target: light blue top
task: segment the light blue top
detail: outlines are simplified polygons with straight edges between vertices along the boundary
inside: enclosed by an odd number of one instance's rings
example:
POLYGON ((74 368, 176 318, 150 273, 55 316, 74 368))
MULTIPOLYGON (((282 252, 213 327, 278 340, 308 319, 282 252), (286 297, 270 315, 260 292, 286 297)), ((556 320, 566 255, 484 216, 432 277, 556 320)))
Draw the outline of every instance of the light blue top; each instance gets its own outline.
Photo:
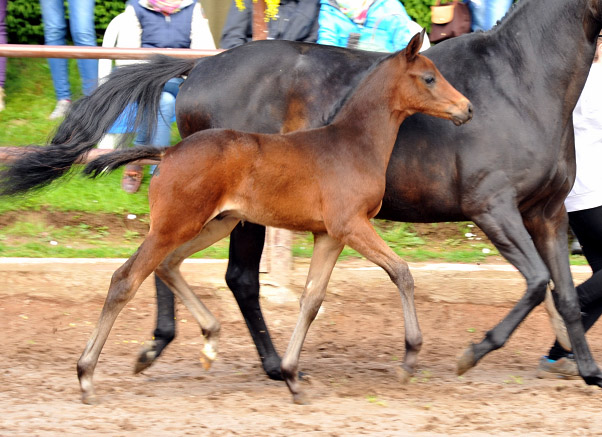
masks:
POLYGON ((317 43, 321 44, 346 47, 351 33, 358 33, 360 37, 358 48, 368 50, 388 52, 398 51, 405 48, 413 35, 407 24, 411 21, 404 7, 399 0, 375 0, 368 10, 365 23, 361 25, 354 22, 339 10, 335 0, 321 0, 318 37, 317 43))

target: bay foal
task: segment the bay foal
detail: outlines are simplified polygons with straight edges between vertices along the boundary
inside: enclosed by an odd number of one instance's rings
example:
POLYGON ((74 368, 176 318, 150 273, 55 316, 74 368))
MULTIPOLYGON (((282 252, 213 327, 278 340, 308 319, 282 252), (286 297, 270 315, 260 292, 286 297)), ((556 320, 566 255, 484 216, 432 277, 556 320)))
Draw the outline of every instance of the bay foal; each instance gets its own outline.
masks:
POLYGON ((400 124, 410 114, 421 112, 448 119, 459 125, 472 118, 471 103, 444 79, 430 60, 418 54, 424 33, 415 36, 406 49, 386 58, 374 68, 342 105, 330 124, 325 127, 281 135, 252 134, 229 130, 207 130, 191 135, 172 148, 162 149, 143 147, 108 154, 90 163, 85 171, 94 176, 137 159, 158 159, 162 160, 149 187, 151 222, 149 233, 135 254, 114 273, 100 319, 78 363, 78 374, 84 403, 96 402, 92 379, 97 360, 117 315, 134 294, 144 279, 154 271, 170 286, 200 324, 205 342, 202 354, 203 365, 208 368, 216 357, 220 325, 211 313, 193 293, 182 277, 179 268, 183 260, 228 235, 240 220, 271 226, 313 232, 314 250, 302 299, 299 318, 281 366, 283 375, 296 403, 306 403, 297 380, 299 357, 306 334, 324 298, 327 284, 337 258, 346 244, 386 270, 400 291, 404 310, 406 350, 404 369, 409 375, 413 372, 422 340, 413 300, 413 280, 406 263, 397 256, 375 232, 369 221, 379 211, 385 188, 385 173, 400 124))

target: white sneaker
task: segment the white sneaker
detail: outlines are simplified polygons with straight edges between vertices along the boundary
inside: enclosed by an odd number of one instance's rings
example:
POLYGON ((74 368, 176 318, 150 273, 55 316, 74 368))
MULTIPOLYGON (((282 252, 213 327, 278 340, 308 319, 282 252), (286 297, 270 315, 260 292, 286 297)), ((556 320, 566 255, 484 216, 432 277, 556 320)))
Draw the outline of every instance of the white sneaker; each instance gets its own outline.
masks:
POLYGON ((53 111, 49 116, 48 119, 52 120, 60 118, 66 115, 71 105, 71 101, 67 99, 60 99, 62 100, 58 100, 54 110, 53 111))

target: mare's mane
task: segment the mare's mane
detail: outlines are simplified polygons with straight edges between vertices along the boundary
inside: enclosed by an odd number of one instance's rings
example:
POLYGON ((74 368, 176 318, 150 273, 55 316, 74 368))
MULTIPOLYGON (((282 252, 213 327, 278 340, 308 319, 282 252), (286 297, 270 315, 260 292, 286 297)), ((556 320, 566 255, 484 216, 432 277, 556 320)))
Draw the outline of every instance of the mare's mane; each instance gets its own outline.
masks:
POLYGON ((334 119, 341 109, 362 84, 367 80, 369 76, 373 74, 376 69, 383 63, 388 60, 395 57, 397 54, 406 49, 402 49, 402 50, 395 52, 389 54, 379 59, 372 65, 367 69, 355 86, 350 87, 343 97, 338 100, 334 105, 331 110, 323 120, 323 124, 326 125, 331 124, 334 119))

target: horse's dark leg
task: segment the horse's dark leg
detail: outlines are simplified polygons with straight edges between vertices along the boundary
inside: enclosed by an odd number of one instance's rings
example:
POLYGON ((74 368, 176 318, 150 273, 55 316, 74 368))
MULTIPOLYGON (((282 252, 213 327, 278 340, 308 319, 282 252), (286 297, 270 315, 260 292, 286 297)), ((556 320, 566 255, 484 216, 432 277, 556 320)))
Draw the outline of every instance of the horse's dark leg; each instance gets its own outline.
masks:
POLYGON ((156 327, 153 334, 153 339, 145 343, 139 354, 135 367, 135 373, 139 373, 152 365, 161 354, 168 344, 174 339, 176 334, 175 327, 175 302, 174 295, 167 285, 155 274, 157 308, 157 312, 156 327))
POLYGON ((595 362, 585 338, 585 331, 581 319, 580 303, 571 277, 567 240, 568 218, 563 207, 555 217, 546 217, 542 214, 531 220, 527 219, 526 224, 530 230, 533 240, 550 271, 553 282, 552 292, 556 307, 565 323, 574 355, 581 375, 587 384, 602 386, 602 373, 595 362))
POLYGON ((510 194, 506 195, 501 194, 486 208, 479 208, 486 213, 473 215, 472 219, 483 231, 504 257, 517 268, 525 278, 527 283, 526 293, 498 325, 486 333, 485 337, 480 343, 471 345, 459 360, 457 370, 458 374, 462 374, 472 367, 488 353, 503 346, 511 334, 530 312, 534 308, 544 300, 546 289, 550 278, 548 270, 536 249, 529 234, 524 226, 522 218, 510 194))
POLYGON ((281 359, 274 347, 267 327, 264 320, 259 301, 259 265, 265 238, 265 227, 250 223, 240 223, 232 232, 230 238, 229 261, 226 277, 226 282, 233 293, 255 344, 264 369, 269 378, 276 380, 283 380, 280 367, 281 359))

